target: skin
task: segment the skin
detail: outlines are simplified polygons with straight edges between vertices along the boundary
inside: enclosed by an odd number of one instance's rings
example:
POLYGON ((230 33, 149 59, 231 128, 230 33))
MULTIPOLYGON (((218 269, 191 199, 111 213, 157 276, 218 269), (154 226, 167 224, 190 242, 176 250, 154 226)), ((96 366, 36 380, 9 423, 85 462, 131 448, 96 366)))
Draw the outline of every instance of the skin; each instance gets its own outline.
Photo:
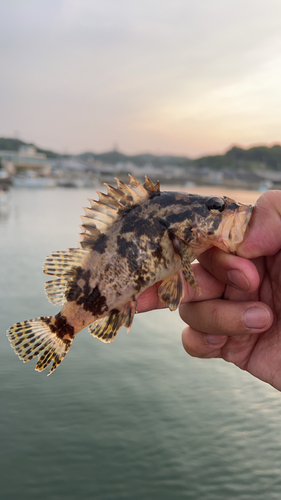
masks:
MULTIPOLYGON (((220 358, 232 363, 263 381, 268 383, 280 391, 281 387, 281 191, 268 191, 260 197, 257 202, 243 242, 239 247, 236 255, 227 254, 213 247, 199 257, 199 264, 194 264, 194 273, 202 293, 201 297, 190 287, 186 285, 184 298, 179 309, 181 318, 189 325, 183 331, 182 337, 184 349, 191 355, 202 358, 220 358)), ((138 311, 141 312, 163 307, 157 296, 157 283, 138 298, 138 311)))

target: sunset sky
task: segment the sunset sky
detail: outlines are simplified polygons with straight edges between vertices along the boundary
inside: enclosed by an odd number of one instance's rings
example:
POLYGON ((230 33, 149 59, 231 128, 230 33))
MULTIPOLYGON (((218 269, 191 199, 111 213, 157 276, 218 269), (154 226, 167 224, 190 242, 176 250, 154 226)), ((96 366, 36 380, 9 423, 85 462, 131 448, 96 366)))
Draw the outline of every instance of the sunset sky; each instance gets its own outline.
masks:
POLYGON ((246 147, 256 144, 281 143, 281 0, 121 0, 0 0, 0 136, 16 137, 59 152, 78 153, 89 150, 99 152, 117 147, 124 153, 152 152, 158 154, 173 154, 194 157, 225 152, 233 143, 246 147))

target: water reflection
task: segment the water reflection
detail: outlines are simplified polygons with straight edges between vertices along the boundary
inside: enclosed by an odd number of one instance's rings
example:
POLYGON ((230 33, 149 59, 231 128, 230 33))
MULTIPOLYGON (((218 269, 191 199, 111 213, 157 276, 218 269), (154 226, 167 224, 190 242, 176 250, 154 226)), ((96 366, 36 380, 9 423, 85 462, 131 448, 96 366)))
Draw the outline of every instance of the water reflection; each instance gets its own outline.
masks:
POLYGON ((280 417, 281 405, 279 393, 231 365, 218 360, 199 360, 188 357, 181 347, 181 332, 183 325, 177 313, 159 311, 136 316, 130 335, 121 330, 113 344, 106 345, 91 337, 86 330, 80 334, 62 365, 50 377, 34 372, 34 362, 23 364, 15 356, 5 336, 5 330, 15 321, 58 312, 45 298, 42 266, 45 256, 53 250, 75 246, 81 208, 94 194, 92 190, 71 191, 60 189, 49 191, 13 191, 11 211, 1 228, 0 249, 0 312, 2 333, 0 337, 0 434, 1 438, 0 465, 1 495, 3 499, 60 499, 74 500, 78 498, 106 500, 111 499, 150 500, 191 499, 224 500, 228 498, 277 498, 280 493, 281 443, 280 417))

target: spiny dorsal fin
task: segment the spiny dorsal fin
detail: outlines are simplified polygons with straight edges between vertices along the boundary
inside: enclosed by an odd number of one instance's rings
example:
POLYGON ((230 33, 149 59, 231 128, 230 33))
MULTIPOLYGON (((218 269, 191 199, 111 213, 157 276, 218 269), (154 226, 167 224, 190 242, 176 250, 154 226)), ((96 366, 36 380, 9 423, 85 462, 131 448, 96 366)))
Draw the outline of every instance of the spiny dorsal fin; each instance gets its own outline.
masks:
POLYGON ((88 250, 78 249, 69 249, 66 251, 59 251, 51 253, 46 259, 43 268, 43 272, 48 275, 58 278, 45 283, 45 290, 49 301, 56 306, 63 305, 66 299, 66 295, 76 275, 77 267, 83 266, 84 259, 88 256, 89 252, 88 250))
POLYGON ((160 185, 159 181, 154 185, 150 179, 146 176, 145 175, 145 179, 144 188, 148 191, 146 192, 155 194, 159 192, 160 192, 160 185))
POLYGON ((141 203, 143 199, 147 199, 147 194, 146 192, 146 196, 140 197, 134 190, 130 185, 127 185, 121 181, 116 178, 115 178, 117 185, 118 190, 125 196, 130 203, 131 204, 141 204, 141 203))
MULTIPOLYGON (((122 205, 117 201, 113 198, 107 194, 97 191, 97 193, 99 197, 99 201, 95 203, 99 203, 107 208, 107 207, 112 209, 116 211, 117 210, 121 207, 122 209, 122 205)), ((95 202, 94 200, 90 200, 89 198, 89 200, 91 204, 95 202)))
POLYGON ((116 178, 117 188, 111 186, 105 183, 108 193, 97 192, 99 197, 98 201, 90 199, 91 208, 84 208, 85 215, 81 217, 82 221, 81 230, 82 228, 81 241, 79 244, 80 248, 87 249, 93 249, 96 240, 102 235, 106 233, 111 226, 121 217, 125 210, 129 209, 135 205, 139 205, 143 203, 150 197, 159 193, 160 189, 159 181, 154 185, 145 175, 145 182, 142 186, 133 176, 129 175, 130 181, 128 185, 117 179, 116 178))
POLYGON ((143 186, 145 185, 140 184, 134 177, 129 174, 128 173, 130 180, 130 186, 138 196, 142 199, 147 199, 148 190, 143 186))
POLYGON ((108 191, 108 195, 119 203, 121 209, 123 208, 130 207, 132 204, 131 200, 130 200, 118 189, 105 183, 104 184, 108 191))

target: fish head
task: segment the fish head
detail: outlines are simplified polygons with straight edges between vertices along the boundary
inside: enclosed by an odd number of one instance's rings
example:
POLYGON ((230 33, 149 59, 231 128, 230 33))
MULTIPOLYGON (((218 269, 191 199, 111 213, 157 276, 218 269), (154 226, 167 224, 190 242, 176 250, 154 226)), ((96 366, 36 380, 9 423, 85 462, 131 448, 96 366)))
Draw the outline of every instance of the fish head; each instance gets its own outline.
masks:
POLYGON ((239 203, 228 197, 208 196, 210 197, 182 193, 182 208, 179 203, 176 209, 177 213, 169 228, 172 233, 190 247, 194 258, 212 246, 218 247, 228 253, 233 253, 237 251, 238 245, 242 242, 247 226, 252 214, 253 206, 239 203))
POLYGON ((217 239, 214 245, 232 253, 236 252, 239 245, 243 240, 249 222, 253 211, 253 206, 236 202, 232 199, 227 197, 222 197, 225 207, 222 213, 222 219, 218 234, 214 235, 217 239))
POLYGON ((212 197, 207 202, 210 212, 210 217, 212 216, 217 217, 219 212, 220 223, 219 221, 216 229, 216 224, 213 225, 213 232, 209 231, 210 241, 212 241, 212 245, 216 246, 227 252, 235 253, 239 245, 243 240, 245 233, 247 227, 253 211, 253 206, 245 204, 239 203, 228 197, 224 196, 225 197, 212 197))

